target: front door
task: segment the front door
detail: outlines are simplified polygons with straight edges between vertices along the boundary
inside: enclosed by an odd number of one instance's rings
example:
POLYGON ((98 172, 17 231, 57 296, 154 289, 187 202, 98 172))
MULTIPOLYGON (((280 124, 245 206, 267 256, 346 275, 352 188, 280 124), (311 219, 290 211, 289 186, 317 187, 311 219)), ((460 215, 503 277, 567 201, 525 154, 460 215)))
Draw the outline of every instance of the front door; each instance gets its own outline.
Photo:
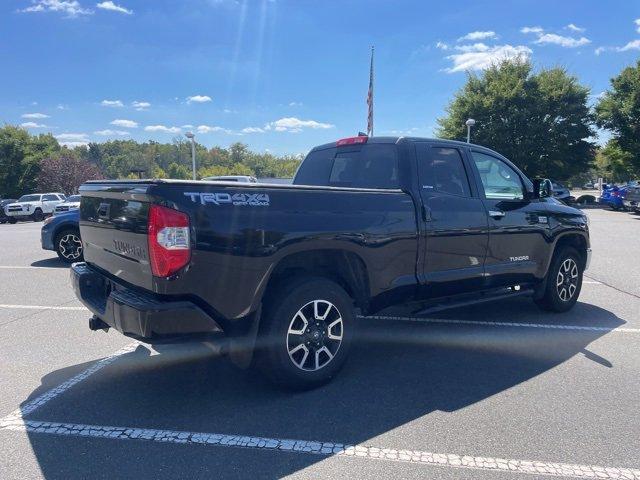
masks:
POLYGON ((423 270, 423 280, 429 296, 441 296, 475 290, 482 286, 484 271, 483 267, 488 241, 488 221, 485 208, 468 173, 469 165, 465 166, 462 150, 447 144, 427 143, 417 143, 416 148, 422 207, 422 218, 426 232, 426 243, 423 270))
POLYGON ((548 228, 548 219, 544 203, 537 199, 530 198, 523 178, 519 172, 502 159, 486 153, 472 150, 471 155, 482 191, 482 195, 489 217, 489 245, 485 262, 485 273, 488 286, 507 286, 534 281, 542 270, 543 262, 548 256, 549 246, 545 238, 548 228))

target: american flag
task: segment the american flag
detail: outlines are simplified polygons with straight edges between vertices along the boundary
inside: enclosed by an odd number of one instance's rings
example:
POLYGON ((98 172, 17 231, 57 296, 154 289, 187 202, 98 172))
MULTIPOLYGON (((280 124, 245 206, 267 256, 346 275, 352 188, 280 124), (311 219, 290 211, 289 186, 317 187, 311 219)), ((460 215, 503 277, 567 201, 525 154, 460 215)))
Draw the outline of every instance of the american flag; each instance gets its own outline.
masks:
POLYGON ((372 45, 371 50, 370 75, 369 89, 367 98, 368 112, 367 135, 372 137, 373 133, 373 89, 374 75, 373 62, 374 48, 372 45))

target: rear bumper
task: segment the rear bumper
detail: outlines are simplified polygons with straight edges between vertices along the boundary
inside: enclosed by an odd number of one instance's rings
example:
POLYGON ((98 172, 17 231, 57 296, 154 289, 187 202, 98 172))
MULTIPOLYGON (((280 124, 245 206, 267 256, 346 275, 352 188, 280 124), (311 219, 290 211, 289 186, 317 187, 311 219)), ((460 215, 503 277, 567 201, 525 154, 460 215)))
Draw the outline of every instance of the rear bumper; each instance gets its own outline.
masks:
POLYGON ((149 294, 138 292, 118 283, 85 263, 74 263, 71 268, 71 282, 76 294, 81 301, 93 314, 107 325, 132 338, 152 343, 157 341, 178 340, 199 335, 221 333, 222 331, 218 323, 199 307, 190 301, 165 299, 149 294))

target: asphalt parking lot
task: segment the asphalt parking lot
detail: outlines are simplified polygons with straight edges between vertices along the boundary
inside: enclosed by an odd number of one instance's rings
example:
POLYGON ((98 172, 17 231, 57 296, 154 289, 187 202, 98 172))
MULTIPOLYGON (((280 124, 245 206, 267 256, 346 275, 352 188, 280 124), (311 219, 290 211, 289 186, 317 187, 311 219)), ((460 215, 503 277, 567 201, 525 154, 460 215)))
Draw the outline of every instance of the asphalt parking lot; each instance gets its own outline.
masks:
POLYGON ((569 478, 640 478, 640 379, 640 215, 590 209, 593 257, 578 304, 568 314, 544 314, 525 298, 443 312, 425 319, 416 318, 410 306, 383 312, 405 320, 362 319, 362 335, 342 373, 331 384, 311 392, 290 394, 275 389, 254 372, 235 369, 226 359, 216 357, 206 345, 151 350, 114 332, 89 332, 88 315, 69 288, 68 271, 52 253, 39 249, 39 224, 0 225, 0 478, 7 478, 439 478, 547 478, 548 474, 569 478))

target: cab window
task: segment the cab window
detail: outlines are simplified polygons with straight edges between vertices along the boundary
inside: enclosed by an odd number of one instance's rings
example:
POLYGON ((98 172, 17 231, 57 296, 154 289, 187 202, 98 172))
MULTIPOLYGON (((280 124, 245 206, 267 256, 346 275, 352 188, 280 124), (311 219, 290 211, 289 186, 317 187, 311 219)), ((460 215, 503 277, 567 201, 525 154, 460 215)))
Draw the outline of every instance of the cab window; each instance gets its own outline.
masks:
POLYGON ((513 200, 520 200, 524 198, 522 181, 516 171, 503 161, 495 157, 479 152, 472 152, 472 157, 480 176, 486 199, 513 200))

